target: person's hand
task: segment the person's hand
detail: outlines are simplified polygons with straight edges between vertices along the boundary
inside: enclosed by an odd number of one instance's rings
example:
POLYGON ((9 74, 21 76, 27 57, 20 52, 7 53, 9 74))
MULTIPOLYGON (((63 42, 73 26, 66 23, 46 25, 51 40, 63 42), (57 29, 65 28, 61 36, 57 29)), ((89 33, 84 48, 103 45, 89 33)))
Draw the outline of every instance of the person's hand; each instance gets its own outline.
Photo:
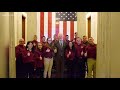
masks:
POLYGON ((30 53, 28 51, 27 56, 30 56, 30 53))
POLYGON ((50 52, 50 51, 49 47, 46 51, 46 52, 50 52))
POLYGON ((42 60, 41 54, 40 56, 40 60, 42 60))
POLYGON ((71 55, 71 52, 69 50, 69 55, 71 55))
POLYGON ((86 57, 87 57, 87 52, 83 55, 86 57))
POLYGON ((69 58, 69 54, 67 54, 67 58, 69 58))
POLYGON ((83 50, 81 53, 81 56, 83 56, 83 50))
POLYGON ((55 53, 57 53, 57 49, 55 47, 54 52, 55 53))
POLYGON ((72 41, 75 42, 75 40, 72 41))
POLYGON ((35 42, 34 44, 33 42, 33 46, 36 46, 35 42))

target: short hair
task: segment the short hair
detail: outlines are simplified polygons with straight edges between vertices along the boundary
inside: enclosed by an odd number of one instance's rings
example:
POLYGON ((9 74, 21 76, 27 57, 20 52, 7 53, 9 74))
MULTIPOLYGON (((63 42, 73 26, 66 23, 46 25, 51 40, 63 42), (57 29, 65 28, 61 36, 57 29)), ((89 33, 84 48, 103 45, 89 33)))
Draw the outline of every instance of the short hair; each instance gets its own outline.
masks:
POLYGON ((77 34, 77 32, 74 33, 77 34))
POLYGON ((88 37, 84 35, 83 37, 88 37))

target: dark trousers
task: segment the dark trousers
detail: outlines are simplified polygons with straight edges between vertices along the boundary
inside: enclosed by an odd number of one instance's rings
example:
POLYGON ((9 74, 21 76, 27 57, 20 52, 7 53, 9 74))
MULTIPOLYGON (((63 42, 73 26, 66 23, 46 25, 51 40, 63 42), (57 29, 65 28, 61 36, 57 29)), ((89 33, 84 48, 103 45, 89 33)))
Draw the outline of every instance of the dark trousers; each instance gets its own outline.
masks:
POLYGON ((75 61, 75 73, 74 77, 77 78, 85 78, 85 63, 84 59, 80 58, 76 58, 75 61))
POLYGON ((34 76, 34 67, 32 63, 25 63, 24 66, 24 77, 26 78, 30 77, 28 78, 33 78, 34 76))
POLYGON ((43 78, 43 76, 44 68, 42 67, 38 67, 40 68, 36 68, 35 73, 35 78, 43 78))
POLYGON ((74 78, 74 74, 75 72, 74 73, 75 69, 74 71, 75 67, 74 69, 75 65, 74 60, 68 60, 66 61, 67 69, 67 78, 74 78))
POLYGON ((85 70, 88 74, 88 69, 87 58, 84 58, 85 64, 85 70))
POLYGON ((64 58, 62 56, 58 59, 56 59, 56 78, 64 78, 64 58))
POLYGON ((24 65, 22 61, 23 60, 16 60, 16 78, 24 78, 24 65))

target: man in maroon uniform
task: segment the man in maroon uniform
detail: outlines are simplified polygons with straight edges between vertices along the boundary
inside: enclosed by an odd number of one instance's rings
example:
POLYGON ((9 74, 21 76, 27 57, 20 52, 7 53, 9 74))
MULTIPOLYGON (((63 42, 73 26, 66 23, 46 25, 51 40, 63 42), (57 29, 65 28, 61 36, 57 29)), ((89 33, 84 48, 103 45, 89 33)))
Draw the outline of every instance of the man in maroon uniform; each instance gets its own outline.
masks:
POLYGON ((24 43, 24 39, 20 39, 19 42, 19 46, 18 44, 15 48, 16 58, 16 78, 23 78, 24 76, 23 72, 24 73, 23 71, 25 69, 23 68, 24 64, 23 66, 23 59, 22 61, 23 57, 22 59, 22 53, 25 49, 24 43))
POLYGON ((95 45, 94 40, 91 36, 91 38, 89 38, 89 44, 86 48, 86 52, 85 55, 87 58, 88 69, 88 73, 87 77, 90 78, 92 78, 92 70, 93 72, 93 78, 97 77, 96 76, 96 43, 95 45))
POLYGON ((76 48, 75 55, 76 59, 74 60, 76 60, 75 64, 76 62, 76 66, 75 69, 76 67, 75 76, 77 78, 85 78, 85 62, 83 58, 84 56, 84 47, 81 43, 81 39, 78 37, 76 40, 77 45, 76 43, 75 48, 76 48))
MULTIPOLYGON (((89 44, 87 37, 87 35, 86 37, 84 34, 82 43, 84 47, 84 51, 85 53, 85 49, 89 44)), ((86 72, 88 72, 87 59, 88 58, 84 57, 86 69, 86 72)))

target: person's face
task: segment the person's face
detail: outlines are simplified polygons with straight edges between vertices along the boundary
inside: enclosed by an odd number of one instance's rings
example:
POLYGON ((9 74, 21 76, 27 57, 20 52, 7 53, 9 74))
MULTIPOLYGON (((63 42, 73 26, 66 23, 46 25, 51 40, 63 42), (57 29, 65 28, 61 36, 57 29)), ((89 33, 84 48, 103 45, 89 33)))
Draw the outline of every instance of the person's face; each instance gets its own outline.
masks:
POLYGON ((89 43, 91 44, 95 43, 93 41, 95 40, 93 38, 89 38, 89 43))
POLYGON ((38 43, 38 48, 41 49, 42 48, 42 44, 40 43, 38 43))
POLYGON ((54 40, 57 40, 57 36, 55 34, 54 36, 54 40))
POLYGON ((87 41, 87 37, 85 37, 87 36, 83 37, 83 41, 86 42, 87 41))
POLYGON ((61 34, 59 34, 59 39, 62 40, 63 39, 63 35, 61 34))
POLYGON ((43 37, 42 40, 44 43, 46 41, 46 37, 43 37))
POLYGON ((19 42, 20 45, 24 45, 24 39, 21 39, 19 42))
POLYGON ((33 45, 32 43, 29 43, 28 46, 29 49, 32 49, 33 45))
POLYGON ((52 39, 50 37, 47 42, 50 44, 52 41, 52 39))
POLYGON ((69 36, 66 36, 66 40, 70 39, 69 38, 69 36))
POLYGON ((81 44, 81 39, 79 38, 78 37, 76 41, 78 45, 81 44))
POLYGON ((79 37, 78 36, 78 33, 75 33, 75 38, 79 37))
POLYGON ((69 42, 69 47, 72 48, 72 44, 73 46, 72 42, 69 42))

